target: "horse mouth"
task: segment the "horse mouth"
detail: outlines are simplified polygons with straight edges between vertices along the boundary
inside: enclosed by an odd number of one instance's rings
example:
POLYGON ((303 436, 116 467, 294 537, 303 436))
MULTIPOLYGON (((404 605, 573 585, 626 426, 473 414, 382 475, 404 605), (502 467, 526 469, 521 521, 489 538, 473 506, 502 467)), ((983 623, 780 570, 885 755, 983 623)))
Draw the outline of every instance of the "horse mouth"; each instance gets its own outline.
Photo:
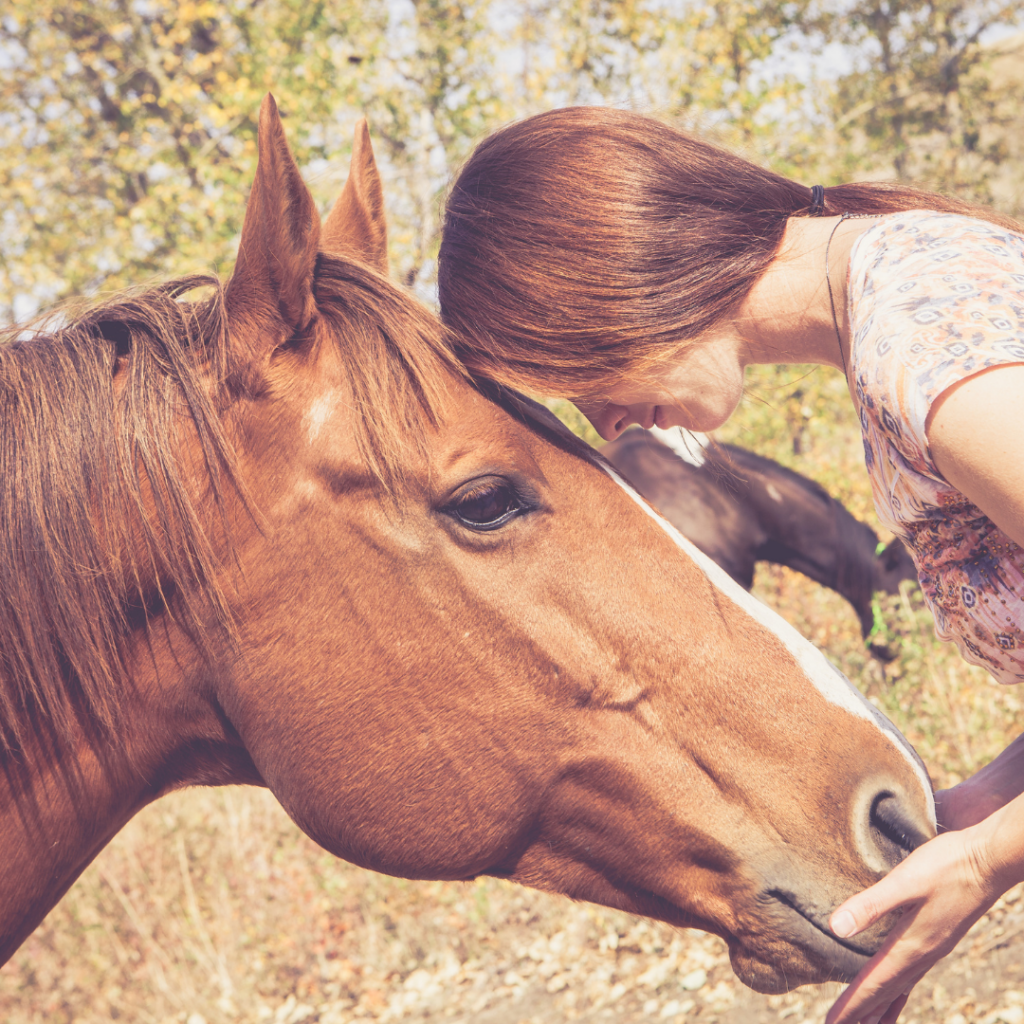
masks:
MULTIPOLYGON (((826 911, 808 908, 794 893, 780 889, 771 889, 764 892, 763 900, 771 905, 781 933, 786 939, 804 950, 811 959, 821 963, 827 974, 826 980, 848 982, 856 975, 881 944, 881 940, 866 946, 854 941, 841 938, 833 933, 826 923, 833 907, 826 911)), ((870 943, 872 937, 863 936, 870 943)))
POLYGON ((802 907, 798 899, 790 893, 776 889, 767 891, 766 896, 776 901, 797 914, 813 928, 831 942, 842 947, 855 954, 866 959, 875 954, 873 950, 865 949, 855 943, 837 936, 826 924, 820 920, 820 915, 808 911, 802 907))
MULTIPOLYGON (((802 985, 852 981, 884 940, 884 935, 873 928, 859 938, 861 943, 840 938, 828 928, 827 921, 835 904, 829 901, 828 910, 812 906, 786 888, 762 889, 757 898, 756 927, 741 934, 718 932, 728 943, 733 970, 739 979, 752 990, 768 994, 786 993, 802 985)), ((681 927, 694 927, 695 923, 682 906, 673 901, 653 896, 660 906, 653 915, 681 927)))

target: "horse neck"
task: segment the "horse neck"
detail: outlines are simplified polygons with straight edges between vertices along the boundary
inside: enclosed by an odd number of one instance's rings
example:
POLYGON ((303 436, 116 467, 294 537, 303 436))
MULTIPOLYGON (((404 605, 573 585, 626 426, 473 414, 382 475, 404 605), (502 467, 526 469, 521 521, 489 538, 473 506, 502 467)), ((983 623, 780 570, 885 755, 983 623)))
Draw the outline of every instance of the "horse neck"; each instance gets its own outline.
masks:
POLYGON ((0 832, 4 837, 4 855, 0 870, 0 963, 4 962, 36 926, 109 839, 147 800, 143 778, 132 778, 122 755, 102 751, 102 746, 81 734, 72 738, 52 734, 35 736, 16 753, 6 752, 0 758, 0 832))
POLYGON ((143 807, 165 792, 191 784, 262 783, 245 750, 212 697, 205 697, 199 684, 205 666, 188 666, 188 649, 179 642, 176 649, 167 640, 169 630, 153 632, 134 661, 139 668, 130 679, 131 700, 126 701, 116 736, 92 731, 77 719, 67 734, 38 724, 18 750, 0 751, 0 833, 5 839, 0 867, 0 963, 5 962, 109 840, 143 807))
POLYGON ((731 474, 757 511, 769 537, 756 556, 790 567, 840 594, 854 606, 863 627, 870 628, 870 601, 877 573, 875 554, 877 538, 871 529, 851 515, 842 504, 828 494, 815 482, 747 451, 731 446, 713 450, 725 474, 731 474))
POLYGON ((833 499, 836 528, 836 540, 835 583, 827 584, 847 599, 856 610, 863 630, 867 633, 870 629, 870 601, 875 588, 877 572, 877 558, 875 554, 877 536, 871 528, 854 517, 838 502, 833 499))

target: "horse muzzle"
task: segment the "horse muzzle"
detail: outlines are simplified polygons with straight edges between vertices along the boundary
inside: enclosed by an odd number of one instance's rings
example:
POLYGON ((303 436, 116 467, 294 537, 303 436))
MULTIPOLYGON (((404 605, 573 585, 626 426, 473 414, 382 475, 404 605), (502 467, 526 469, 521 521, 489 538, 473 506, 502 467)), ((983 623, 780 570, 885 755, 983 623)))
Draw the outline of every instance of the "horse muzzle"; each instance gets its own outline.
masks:
POLYGON ((862 860, 838 876, 820 862, 784 863, 767 872, 755 901, 757 926, 748 933, 728 939, 733 968, 744 983, 758 991, 776 994, 807 983, 849 982, 882 946, 899 917, 891 913, 849 940, 833 934, 828 923, 832 913, 846 899, 874 883, 935 834, 933 824, 922 818, 916 802, 893 786, 891 781, 866 780, 858 789, 851 804, 851 828, 854 848, 862 860))

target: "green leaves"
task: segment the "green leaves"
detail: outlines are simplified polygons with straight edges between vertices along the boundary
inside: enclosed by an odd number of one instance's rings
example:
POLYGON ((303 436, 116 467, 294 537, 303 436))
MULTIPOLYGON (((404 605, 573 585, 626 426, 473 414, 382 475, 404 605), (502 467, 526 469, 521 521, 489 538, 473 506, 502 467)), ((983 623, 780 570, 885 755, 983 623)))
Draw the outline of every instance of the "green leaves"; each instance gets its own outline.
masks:
POLYGON ((345 56, 366 52, 377 32, 366 33, 368 4, 315 4, 278 0, 258 4, 109 0, 65 2, 14 0, 0 24, 0 47, 12 60, 0 64, 0 201, 7 231, 0 252, 0 282, 9 307, 20 293, 23 302, 126 285, 152 275, 216 266, 226 269, 232 257, 255 157, 255 117, 263 94, 273 88, 285 113, 296 114, 289 134, 304 163, 342 150, 342 126, 335 124, 339 103, 353 98, 360 68, 345 56))
POLYGON ((837 134, 848 146, 845 172, 878 173, 926 185, 983 203, 995 203, 1011 214, 1020 210, 1019 190, 999 188, 999 168, 1009 154, 1008 137, 1020 133, 1010 128, 1019 118, 1020 102, 1024 97, 1024 77, 1020 73, 1022 51, 1020 37, 1012 45, 986 44, 986 39, 1022 25, 1020 4, 996 0, 857 0, 832 15, 832 35, 847 46, 853 58, 853 68, 839 78, 830 104, 837 134), (1009 61, 1016 61, 1017 74, 1010 73, 1009 61))

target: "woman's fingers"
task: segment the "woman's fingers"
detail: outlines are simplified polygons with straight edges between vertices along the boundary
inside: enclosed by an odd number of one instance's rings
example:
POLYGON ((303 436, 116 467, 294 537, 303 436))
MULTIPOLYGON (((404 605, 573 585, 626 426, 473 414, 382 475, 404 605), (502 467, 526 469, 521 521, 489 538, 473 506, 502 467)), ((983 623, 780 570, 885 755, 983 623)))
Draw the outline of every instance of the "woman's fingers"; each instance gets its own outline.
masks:
POLYGON ((916 850, 876 885, 846 901, 833 915, 831 925, 838 936, 856 934, 891 911, 902 907, 902 915, 877 954, 872 957, 827 1015, 826 1024, 864 1024, 873 1020, 880 1024, 892 1024, 906 1000, 905 996, 927 971, 950 950, 995 899, 1000 887, 994 884, 972 830, 944 833, 916 850))
MULTIPOLYGON (((947 902, 963 904, 963 909, 970 909, 988 896, 989 882, 977 847, 968 831, 943 833, 914 851, 876 884, 848 899, 833 912, 830 921, 831 930, 841 938, 849 938, 858 934, 890 912, 934 897, 946 889, 953 898, 947 902)), ((992 901, 999 893, 994 890, 991 894, 992 901)))
POLYGON ((894 1024, 912 988, 936 962, 948 953, 1001 893, 1024 877, 1024 795, 1017 795, 986 817, 990 802, 985 792, 975 799, 970 789, 954 789, 937 794, 936 805, 945 831, 910 854, 878 883, 844 902, 833 914, 829 925, 838 937, 847 938, 859 933, 892 911, 902 909, 902 915, 883 944, 829 1011, 825 1024, 894 1024))
MULTIPOLYGON (((885 986, 896 991, 902 986, 903 990, 896 995, 886 995, 879 989, 874 998, 865 998, 864 989, 860 984, 862 975, 834 1005, 826 1018, 826 1024, 834 1024, 838 1022, 845 1024, 894 1024, 908 1001, 913 989, 928 971, 920 971, 918 964, 911 981, 891 979, 892 984, 885 986), (852 1011, 847 1016, 843 1013, 849 1006, 852 1011), (850 1007, 855 1000, 857 1005, 850 1007)), ((884 952, 878 956, 884 956, 884 952)))
POLYGON ((879 1024, 895 1024, 900 1013, 905 1006, 909 998, 910 992, 907 991, 892 1002, 880 1020, 879 1024))
POLYGON ((912 886, 913 872, 900 871, 909 861, 904 861, 875 885, 848 899, 835 910, 830 919, 830 928, 838 937, 847 938, 855 936, 893 910, 912 902, 921 897, 916 886, 912 886), (910 874, 911 878, 904 878, 904 874, 910 874))
POLYGON ((914 986, 931 965, 931 961, 923 969, 916 944, 900 943, 902 936, 912 925, 915 911, 911 910, 904 915, 877 954, 871 958, 848 988, 836 1001, 826 1017, 825 1024, 867 1024, 895 1020, 914 986))
POLYGON ((929 858, 912 855, 872 887, 848 899, 831 915, 830 926, 837 935, 846 938, 856 935, 892 911, 903 908, 903 914, 877 954, 872 957, 826 1016, 826 1024, 891 1024, 898 1016, 915 984, 940 956, 929 958, 927 948, 922 949, 921 936, 912 936, 911 941, 901 941, 908 930, 912 930, 922 901, 926 899, 934 884, 929 858))

